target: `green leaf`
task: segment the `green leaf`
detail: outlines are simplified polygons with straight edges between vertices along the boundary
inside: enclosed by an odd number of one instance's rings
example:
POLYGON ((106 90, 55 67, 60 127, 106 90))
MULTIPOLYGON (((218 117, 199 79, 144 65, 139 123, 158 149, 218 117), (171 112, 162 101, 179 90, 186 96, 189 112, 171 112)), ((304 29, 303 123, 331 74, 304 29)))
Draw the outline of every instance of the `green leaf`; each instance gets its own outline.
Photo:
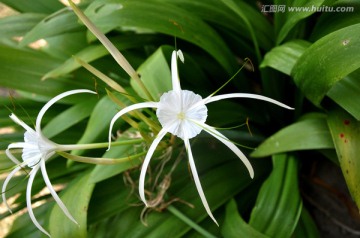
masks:
MULTIPOLYGON (((127 49, 136 48, 145 45, 157 39, 156 35, 148 34, 141 34, 137 35, 133 34, 134 35, 126 35, 115 38, 109 38, 120 51, 127 49)), ((103 45, 91 45, 74 54, 74 55, 84 61, 89 63, 104 56, 109 55, 109 53, 103 45)), ((44 75, 43 79, 51 78, 55 78, 69 73, 81 67, 81 65, 72 57, 67 59, 63 64, 44 75)))
POLYGON ((226 238, 236 238, 243 237, 260 238, 264 238, 269 237, 256 230, 244 221, 238 212, 236 203, 233 199, 227 204, 226 209, 226 215, 225 220, 221 228, 222 230, 222 235, 226 238))
POLYGON ((45 18, 40 22, 30 31, 26 34, 20 43, 21 46, 24 46, 37 40, 57 35, 64 33, 68 33, 73 31, 77 31, 83 28, 83 26, 79 25, 77 20, 77 16, 66 8, 64 8, 50 15, 45 18))
POLYGON ((238 5, 232 0, 221 0, 224 4, 236 13, 241 19, 244 23, 251 36, 252 43, 254 44, 255 51, 258 62, 261 62, 262 57, 261 55, 259 46, 256 34, 255 33, 250 21, 252 20, 246 12, 245 8, 248 6, 246 4, 238 5))
POLYGON ((270 137, 257 148, 250 156, 257 157, 263 157, 278 153, 291 151, 304 150, 323 149, 334 148, 329 129, 326 124, 326 119, 322 118, 313 118, 300 121, 295 123, 289 126, 284 128, 270 137))
POLYGON ((308 8, 310 9, 314 7, 318 7, 322 5, 324 1, 325 0, 294 0, 291 5, 292 6, 286 6, 287 8, 285 13, 279 13, 274 15, 285 14, 284 19, 284 21, 280 24, 282 25, 277 25, 277 27, 281 27, 277 35, 277 40, 276 38, 277 45, 281 43, 295 26, 295 25, 303 19, 315 13, 317 11, 307 10, 303 10, 303 8, 308 8), (296 10, 297 7, 301 7, 300 11, 296 10), (291 8, 295 10, 290 11, 291 8))
POLYGON ((235 71, 236 65, 231 52, 223 41, 216 32, 203 21, 195 15, 172 4, 162 3, 155 0, 144 1, 136 0, 131 1, 117 0, 105 0, 92 2, 85 12, 98 28, 108 30, 118 27, 136 29, 140 30, 145 29, 174 36, 188 41, 204 49, 218 61, 220 65, 230 73, 235 71))
POLYGON ((27 31, 28 31, 44 18, 47 15, 35 13, 26 13, 24 14, 16 15, 3 18, 0 19, 0 38, 7 38, 11 39, 12 37, 25 35, 27 31))
POLYGON ((309 100, 316 105, 320 106, 321 101, 334 84, 360 67, 360 38, 356 36, 360 35, 360 24, 356 24, 331 33, 317 41, 304 52, 294 67, 291 73, 295 82, 309 100))
POLYGON ((63 5, 62 5, 60 1, 37 1, 19 0, 15 1, 11 0, 1 0, 1 2, 7 5, 17 11, 22 12, 26 12, 47 13, 51 13, 65 6, 63 5))
POLYGON ((90 173, 85 174, 80 174, 80 176, 68 185, 64 192, 62 193, 60 197, 64 203, 79 225, 75 224, 65 216, 59 207, 55 205, 51 212, 50 216, 49 223, 50 234, 54 237, 74 237, 78 238, 87 237, 87 216, 88 204, 90 200, 93 189, 95 184, 89 182, 90 177, 90 173))
POLYGON ((329 111, 328 119, 328 123, 338 157, 339 158, 340 166, 349 190, 358 208, 360 208, 360 188, 359 184, 360 178, 360 161, 358 158, 360 151, 360 122, 354 119, 353 117, 343 110, 339 108, 336 108, 329 111))
POLYGON ((298 185, 298 165, 295 157, 284 154, 274 155, 273 160, 274 167, 268 179, 264 183, 261 188, 254 208, 252 211, 249 223, 253 228, 271 237, 284 238, 291 237, 296 227, 301 214, 302 206, 298 185))
POLYGON ((360 70, 356 70, 356 71, 347 76, 342 80, 338 82, 328 91, 327 96, 328 96, 343 108, 354 117, 358 120, 360 120, 360 104, 357 100, 353 100, 360 95, 360 70))
MULTIPOLYGON (((271 24, 265 16, 253 4, 242 1, 236 1, 236 3, 242 11, 245 19, 250 19, 251 23, 252 29, 249 29, 245 22, 230 8, 225 5, 222 1, 214 0, 201 1, 185 0, 164 0, 167 2, 173 3, 180 7, 197 15, 205 21, 210 23, 213 25, 222 29, 231 29, 232 34, 236 34, 247 40, 252 40, 251 34, 249 34, 249 30, 253 30, 256 35, 259 42, 259 47, 260 47, 266 50, 270 49, 274 43, 274 32, 271 24)), ((240 49, 243 50, 254 50, 252 49, 240 49)))
POLYGON ((287 42, 280 46, 275 47, 269 52, 265 55, 264 59, 260 65, 260 68, 271 67, 285 74, 290 75, 292 69, 299 58, 304 52, 311 44, 309 42, 302 40, 295 40, 287 42))
MULTIPOLYGON (((60 62, 56 59, 50 57, 45 54, 31 50, 25 49, 16 49, 0 45, 0 86, 20 90, 31 93, 31 97, 35 97, 38 95, 46 96, 47 99, 66 91, 76 88, 82 87, 83 88, 89 88, 87 83, 79 79, 75 82, 72 80, 66 80, 62 78, 55 80, 45 82, 40 80, 45 73, 58 66, 60 62)), ((69 102, 68 98, 63 101, 69 102)))
MULTIPOLYGON (((92 112, 90 117, 86 128, 82 136, 78 142, 78 144, 85 144, 94 142, 98 139, 103 139, 107 138, 109 126, 110 126, 110 122, 114 115, 119 111, 117 106, 108 96, 104 96, 96 105, 92 112)), ((129 102, 127 98, 122 95, 116 94, 124 103, 129 102)), ((79 155, 84 152, 82 149, 77 151, 72 151, 72 154, 79 155)))
POLYGON ((343 0, 341 1, 337 1, 331 6, 335 9, 338 7, 344 8, 345 7, 353 7, 353 11, 339 12, 325 12, 321 13, 320 17, 316 22, 316 24, 312 32, 310 39, 313 42, 330 33, 352 25, 360 23, 360 15, 357 9, 360 9, 360 1, 351 1, 343 0))
POLYGON ((73 106, 70 108, 64 111, 59 114, 48 123, 42 130, 44 134, 45 135, 49 138, 53 137, 81 121, 86 118, 90 115, 94 106, 98 99, 97 98, 91 99, 93 98, 89 98, 89 99, 78 104, 73 106))
MULTIPOLYGON (((171 47, 161 47, 156 51, 149 57, 146 60, 138 69, 137 72, 141 75, 141 79, 147 89, 150 93, 152 97, 155 101, 159 101, 160 96, 165 92, 169 91, 172 89, 170 68, 169 68, 166 57, 170 59, 172 50, 171 47)), ((140 86, 131 78, 131 85, 138 94, 143 98, 147 98, 146 94, 145 94, 140 86)))

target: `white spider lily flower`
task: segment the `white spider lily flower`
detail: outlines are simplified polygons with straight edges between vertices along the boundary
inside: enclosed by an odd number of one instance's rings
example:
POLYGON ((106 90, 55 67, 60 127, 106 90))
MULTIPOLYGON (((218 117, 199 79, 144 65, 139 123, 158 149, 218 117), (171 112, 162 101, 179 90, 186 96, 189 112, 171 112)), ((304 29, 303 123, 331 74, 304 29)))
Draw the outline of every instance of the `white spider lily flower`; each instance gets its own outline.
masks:
POLYGON ((41 128, 41 121, 45 113, 49 108, 52 105, 59 100, 69 95, 81 93, 89 93, 96 94, 95 92, 84 89, 77 90, 73 90, 65 92, 55 97, 45 104, 38 114, 36 121, 35 130, 30 127, 21 120, 14 114, 11 114, 10 117, 14 122, 23 127, 26 131, 24 134, 24 142, 11 143, 6 150, 6 155, 17 165, 13 171, 9 173, 2 186, 2 199, 11 213, 11 210, 7 202, 5 194, 7 185, 13 176, 21 169, 25 166, 31 168, 26 190, 26 201, 29 215, 32 221, 37 228, 48 236, 50 237, 50 235, 38 222, 34 215, 31 202, 31 191, 33 182, 36 174, 40 169, 45 183, 55 201, 70 220, 77 224, 78 224, 59 197, 53 187, 50 181, 46 170, 45 163, 50 157, 54 155, 56 151, 64 151, 76 149, 77 145, 60 145, 51 141, 43 135, 41 128), (11 149, 22 149, 22 158, 23 162, 21 162, 15 158, 15 156, 11 153, 11 149))
POLYGON ((109 150, 111 141, 111 131, 116 120, 126 113, 136 109, 149 108, 157 108, 156 113, 162 128, 152 143, 144 160, 141 170, 139 182, 139 192, 141 200, 148 206, 145 196, 144 185, 146 172, 151 158, 157 146, 163 138, 168 132, 180 138, 184 141, 193 178, 198 192, 205 209, 214 222, 218 224, 211 211, 208 204, 199 179, 191 149, 189 140, 197 135, 204 130, 224 144, 237 155, 247 168, 251 178, 254 178, 254 171, 249 161, 239 148, 226 137, 214 128, 206 124, 207 110, 206 104, 228 98, 252 98, 270 102, 279 106, 289 109, 294 109, 286 105, 270 98, 259 95, 240 93, 235 93, 215 96, 211 95, 204 99, 199 95, 191 91, 181 89, 179 76, 178 75, 177 60, 178 56, 182 62, 184 58, 181 50, 172 52, 171 66, 172 78, 172 90, 163 94, 160 98, 160 102, 145 102, 132 105, 125 108, 118 112, 113 118, 110 124, 109 139, 109 150))

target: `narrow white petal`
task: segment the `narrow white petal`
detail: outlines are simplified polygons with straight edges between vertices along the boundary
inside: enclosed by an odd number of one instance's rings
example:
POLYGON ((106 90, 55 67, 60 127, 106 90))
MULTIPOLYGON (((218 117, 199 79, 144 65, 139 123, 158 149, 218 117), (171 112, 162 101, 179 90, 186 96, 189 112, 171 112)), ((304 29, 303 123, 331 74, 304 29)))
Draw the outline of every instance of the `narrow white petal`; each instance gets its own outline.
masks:
POLYGON ((167 129, 169 128, 162 128, 152 143, 147 153, 143 163, 142 166, 139 181, 139 194, 141 199, 144 203, 147 207, 148 206, 147 203, 145 196, 144 185, 145 187, 145 178, 148 166, 152 156, 157 146, 160 142, 167 132, 167 129))
POLYGON ((89 19, 71 0, 69 2, 71 6, 76 14, 86 26, 97 38, 105 47, 110 53, 117 62, 126 72, 131 78, 137 77, 137 73, 126 59, 120 52, 110 41, 89 19))
POLYGON ((76 90, 71 90, 60 94, 51 99, 50 101, 46 103, 40 111, 37 117, 36 122, 36 131, 42 135, 41 130, 41 121, 45 113, 49 108, 50 107, 59 100, 67 96, 80 93, 89 93, 96 94, 96 92, 90 90, 84 89, 80 89, 76 90))
POLYGON ((201 127, 203 127, 205 131, 212 135, 217 139, 220 141, 236 154, 244 164, 248 170, 249 173, 251 178, 255 177, 254 176, 254 172, 253 168, 251 164, 247 158, 236 145, 235 145, 225 136, 212 127, 209 126, 204 123, 199 123, 201 127))
POLYGON ((12 212, 7 202, 5 192, 6 194, 6 188, 8 184, 11 179, 15 174, 17 172, 22 168, 19 166, 18 166, 10 173, 9 173, 4 182, 2 188, 2 198, 4 203, 8 209, 10 213, 11 212, 12 214, 12 212))
POLYGON ((145 108, 154 108, 158 107, 158 103, 156 102, 142 102, 144 103, 139 103, 131 105, 125 108, 124 108, 117 113, 115 115, 112 119, 110 123, 109 134, 108 138, 109 144, 108 149, 106 150, 110 150, 111 144, 111 136, 112 130, 114 125, 117 120, 118 119, 125 114, 133 110, 145 108))
POLYGON ((57 194, 52 185, 50 181, 46 170, 45 161, 43 158, 40 162, 41 170, 45 183, 51 194, 58 205, 67 217, 76 224, 78 224, 77 222, 70 213, 66 207, 57 194))
POLYGON ((176 92, 180 93, 181 89, 179 75, 178 75, 177 58, 177 52, 175 51, 173 51, 171 60, 171 64, 172 82, 173 90, 176 92))
POLYGON ((184 63, 184 59, 185 61, 184 56, 181 50, 179 50, 175 53, 177 53, 177 55, 181 61, 183 63, 184 63))
POLYGON ((201 184, 197 171, 193 157, 190 144, 189 141, 189 139, 185 137, 184 139, 185 147, 187 151, 189 163, 193 177, 196 187, 202 202, 205 209, 208 214, 215 223, 219 226, 211 211, 206 199, 204 192, 202 188, 201 184))
POLYGON ((232 94, 227 94, 214 96, 205 98, 204 100, 204 104, 205 104, 217 101, 224 99, 235 98, 245 98, 256 99, 266 101, 277 105, 284 108, 288 109, 293 110, 294 108, 288 106, 280 102, 265 96, 253 94, 243 93, 230 93, 232 94))
POLYGON ((27 186, 26 195, 26 201, 29 215, 32 221, 37 228, 42 232, 48 236, 51 237, 49 233, 41 226, 35 217, 35 216, 32 209, 31 198, 31 191, 33 182, 36 174, 40 167, 40 165, 38 165, 34 167, 30 173, 30 174, 27 186))
POLYGON ((10 146, 14 144, 16 143, 14 143, 12 144, 10 144, 6 150, 5 152, 9 159, 11 160, 16 164, 20 164, 20 161, 15 158, 12 154, 10 150, 11 148, 10 146))
POLYGON ((16 123, 21 126, 27 131, 34 132, 35 134, 35 131, 20 119, 14 114, 12 113, 9 117, 16 123))

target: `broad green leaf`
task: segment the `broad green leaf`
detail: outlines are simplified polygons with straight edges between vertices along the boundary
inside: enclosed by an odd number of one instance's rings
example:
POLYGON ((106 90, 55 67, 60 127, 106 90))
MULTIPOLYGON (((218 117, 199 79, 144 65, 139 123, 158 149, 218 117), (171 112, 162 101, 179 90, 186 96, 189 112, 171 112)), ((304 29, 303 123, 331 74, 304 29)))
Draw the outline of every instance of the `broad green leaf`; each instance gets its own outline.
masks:
POLYGON ((273 169, 268 179, 265 181, 260 190, 258 196, 255 206, 252 211, 249 223, 253 228, 270 237, 284 238, 291 237, 296 227, 301 214, 302 206, 298 185, 298 165, 295 157, 283 154, 273 156, 273 169))
MULTIPOLYGON (((87 125, 86 129, 83 134, 81 138, 78 142, 78 144, 85 144, 94 142, 98 139, 106 139, 107 137, 111 119, 119 110, 118 106, 107 96, 104 96, 96 105, 92 112, 87 125)), ((128 102, 128 100, 124 95, 115 94, 124 102, 128 102)), ((83 150, 79 151, 73 151, 72 154, 78 155, 84 152, 83 150)), ((122 120, 117 120, 120 121, 122 120)))
MULTIPOLYGON (((231 29, 232 33, 235 33, 247 40, 252 40, 248 28, 242 19, 239 22, 239 17, 232 9, 227 7, 222 1, 214 0, 201 1, 185 0, 164 0, 167 2, 173 3, 182 8, 197 15, 205 21, 210 23, 223 29, 231 29)), ((236 4, 242 9, 246 19, 251 19, 251 25, 253 28, 259 42, 259 47, 268 50, 274 45, 274 36, 272 26, 263 14, 253 5, 249 4, 244 1, 237 1, 236 4)))
POLYGON ((323 98, 334 84, 360 67, 360 38, 356 36, 360 35, 360 24, 356 24, 331 33, 317 41, 304 52, 294 67, 291 73, 295 82, 309 100, 316 105, 319 106, 323 98))
MULTIPOLYGON (((78 79, 75 83, 74 81, 61 78, 47 82, 41 81, 41 77, 47 72, 56 67, 60 64, 59 60, 50 57, 43 53, 25 49, 16 49, 0 45, 0 86, 25 91, 33 94, 33 96, 39 95, 46 96, 48 99, 65 91, 81 87, 82 88, 89 88, 88 83, 84 83, 84 79, 78 79)), ((64 101, 69 102, 69 99, 65 98, 64 101)))
POLYGON ((302 120, 282 129, 278 132, 273 135, 266 140, 250 155, 256 157, 262 157, 283 152, 292 151, 302 150, 325 149, 334 148, 329 129, 326 124, 326 119, 322 118, 312 118, 310 119, 302 120))
POLYGON ((244 221, 238 212, 236 203, 233 199, 227 204, 226 209, 226 215, 224 223, 222 226, 222 235, 226 238, 252 237, 253 238, 264 238, 269 237, 256 230, 244 221))
MULTIPOLYGON (((289 33, 296 25, 299 22, 303 19, 315 13, 317 11, 310 10, 314 7, 318 7, 322 5, 324 1, 324 0, 296 0, 292 1, 291 6, 284 6, 286 7, 285 11, 284 22, 282 22, 282 25, 276 25, 279 30, 276 41, 278 46, 286 37, 289 33), (304 10, 304 8, 308 8, 309 10, 304 10), (300 9, 296 9, 299 8, 300 6, 300 9)), ((282 13, 278 13, 277 15, 281 14, 282 13)))
POLYGON ((343 0, 341 1, 336 1, 332 6, 335 10, 338 6, 342 9, 346 9, 347 7, 351 7, 345 12, 323 12, 317 21, 309 41, 315 41, 326 35, 330 33, 352 25, 360 23, 360 15, 357 9, 360 9, 360 1, 351 1, 343 0))
POLYGON ((93 189, 95 184, 94 184, 89 181, 90 177, 90 173, 84 174, 84 173, 79 175, 79 177, 70 183, 61 195, 60 197, 64 203, 79 225, 75 224, 65 216, 59 207, 55 205, 51 212, 49 222, 49 226, 50 234, 54 237, 74 237, 78 238, 87 237, 87 216, 88 204, 90 200, 93 189))
POLYGON ((93 98, 89 98, 89 99, 78 104, 73 106, 70 108, 64 111, 59 114, 48 123, 43 129, 43 133, 49 138, 53 137, 67 129, 86 118, 90 115, 94 106, 98 99, 97 98, 91 99, 93 98))
POLYGON ((290 41, 283 44, 274 48, 269 52, 265 55, 264 59, 260 65, 260 68, 271 67, 285 74, 290 75, 292 69, 299 58, 304 52, 311 44, 309 42, 302 40, 293 40, 295 41, 290 41))
MULTIPOLYGON (((167 62, 166 57, 171 58, 171 53, 172 49, 169 47, 161 47, 156 51, 138 68, 137 72, 141 75, 141 79, 147 89, 155 100, 155 101, 159 101, 160 96, 165 92, 172 90, 171 79, 171 74, 170 69, 167 62)), ((138 94, 143 98, 147 98, 146 95, 136 82, 132 78, 131 85, 138 94)), ((178 62, 179 64, 182 62, 178 62)))
POLYGON ((195 15, 172 4, 160 3, 155 0, 145 1, 135 0, 131 1, 117 0, 105 0, 92 2, 85 12, 98 28, 107 30, 119 27, 135 29, 145 29, 174 36, 188 41, 204 49, 218 61, 220 65, 230 73, 232 73, 236 67, 234 59, 230 51, 223 41, 216 32, 203 21, 195 15))
POLYGON ((330 130, 335 146, 336 151, 339 159, 341 169, 350 192, 358 208, 360 208, 360 188, 359 184, 360 178, 360 162, 358 158, 360 151, 360 122, 354 119, 353 117, 343 110, 339 108, 329 110, 328 123, 330 130))
MULTIPOLYGON (((115 38, 109 38, 120 51, 126 49, 132 48, 136 48, 147 44, 157 39, 156 35, 148 34, 135 34, 131 35, 126 35, 115 38)), ((110 54, 103 45, 91 45, 74 54, 74 55, 84 61, 89 63, 104 56, 110 54)), ((43 79, 51 78, 55 78, 69 73, 82 66, 72 57, 67 59, 63 64, 44 75, 43 79)))
POLYGON ((44 18, 47 15, 35 13, 26 13, 24 14, 16 15, 3 18, 0 19, 0 38, 9 38, 9 39, 16 36, 22 36, 44 18))
POLYGON ((43 13, 48 14, 53 12, 65 6, 63 5, 62 5, 60 1, 38 1, 18 0, 15 1, 11 0, 1 0, 1 2, 7 5, 17 11, 22 12, 28 12, 43 13))
POLYGON ((26 34, 20 43, 21 46, 24 46, 37 40, 57 35, 68 32, 77 31, 84 28, 80 25, 79 25, 75 14, 67 9, 68 8, 64 8, 50 15, 45 18, 40 22, 30 31, 26 34))
MULTIPOLYGON (((91 182, 97 183, 114 176, 119 174, 125 171, 138 166, 141 165, 143 159, 140 157, 131 158, 130 156, 139 153, 141 153, 140 148, 142 149, 142 157, 145 156, 145 152, 141 145, 137 144, 138 145, 126 145, 117 147, 113 147, 102 156, 108 158, 116 158, 121 157, 126 158, 128 155, 128 159, 123 159, 123 163, 116 164, 112 165, 97 165, 93 170, 91 174, 91 182)), ((120 138, 116 141, 126 140, 126 138, 120 138)))
MULTIPOLYGON (((154 211, 148 214, 147 219, 148 226, 146 227, 138 221, 143 207, 138 208, 130 205, 140 202, 137 196, 137 184, 128 185, 126 190, 122 184, 122 178, 118 176, 110 179, 113 181, 118 181, 120 187, 115 189, 120 191, 112 196, 106 194, 112 194, 112 182, 99 184, 98 192, 94 192, 93 206, 90 206, 91 216, 97 221, 118 213, 117 217, 112 216, 114 223, 108 223, 109 227, 116 225, 119 229, 108 235, 112 237, 184 237, 185 233, 191 229, 188 225, 182 222, 175 216, 164 209, 161 213, 154 211), (133 189, 134 194, 129 196, 129 192, 133 189), (97 206, 98 203, 104 204, 101 207, 97 206), (104 194, 101 192, 105 190, 109 191, 104 194), (123 203, 119 203, 115 201, 126 201, 123 203)), ((194 140, 192 147, 201 182, 209 203, 212 210, 216 209, 245 188, 252 182, 246 170, 240 160, 226 147, 216 140, 208 137, 194 140), (233 179, 235 175, 238 179, 233 179)), ((207 230, 212 229, 218 230, 217 226, 208 217, 198 195, 194 184, 188 171, 188 165, 185 154, 183 158, 176 169, 173 173, 171 183, 165 199, 178 198, 190 203, 196 207, 191 208, 180 202, 176 202, 171 205, 176 208, 196 223, 206 220, 211 221, 207 230)), ((256 172, 255 176, 255 180, 262 177, 269 167, 268 160, 257 160, 252 162, 256 172)), ((164 171, 169 171, 177 154, 182 151, 182 147, 176 150, 175 155, 164 168, 164 171)), ((135 183, 137 178, 136 171, 141 169, 135 169, 133 178, 135 183)), ((154 158, 151 163, 152 169, 155 163, 159 161, 154 158)))
MULTIPOLYGON (((23 215, 18 217, 14 220, 10 230, 8 234, 5 236, 8 238, 20 238, 18 237, 30 238, 41 237, 43 233, 39 230, 37 228, 32 222, 28 214, 29 213, 24 213, 23 215)), ((34 209, 33 209, 35 217, 36 217, 41 224, 44 220, 47 212, 49 208, 49 204, 43 204, 43 205, 34 209)))
POLYGON ((359 101, 355 100, 360 94, 360 70, 356 70, 356 71, 347 76, 342 80, 338 82, 328 91, 327 96, 333 100, 343 108, 354 117, 358 120, 360 120, 360 105, 359 101))

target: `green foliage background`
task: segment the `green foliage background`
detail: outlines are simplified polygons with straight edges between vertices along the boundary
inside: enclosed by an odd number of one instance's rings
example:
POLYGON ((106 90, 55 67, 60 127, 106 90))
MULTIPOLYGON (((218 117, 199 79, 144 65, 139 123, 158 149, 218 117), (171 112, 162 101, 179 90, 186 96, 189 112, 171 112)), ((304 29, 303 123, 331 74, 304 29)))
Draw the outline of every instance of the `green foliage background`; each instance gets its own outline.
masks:
MULTIPOLYGON (((47 201, 35 210, 35 214, 54 237, 280 237, 319 237, 319 233, 302 202, 298 182, 298 171, 304 161, 325 157, 339 165, 355 202, 360 207, 360 121, 360 5, 358 1, 312 0, 308 1, 298 0, 251 1, 233 0, 87 0, 78 5, 86 14, 108 37, 138 71, 151 94, 156 98, 169 89, 170 75, 169 63, 174 44, 185 53, 185 64, 178 65, 182 87, 206 97, 227 81, 241 66, 245 58, 251 59, 254 70, 246 66, 221 93, 241 92, 262 94, 295 107, 296 111, 288 111, 256 100, 230 100, 209 105, 209 124, 219 127, 232 127, 243 123, 249 118, 252 136, 245 127, 224 131, 233 141, 256 149, 242 149, 250 158, 255 170, 255 178, 251 180, 242 163, 222 144, 204 133, 192 141, 193 151, 205 193, 220 227, 211 222, 203 208, 192 180, 180 139, 172 148, 169 156, 170 137, 166 138, 151 163, 153 171, 166 155, 171 159, 164 167, 168 172, 177 156, 184 157, 172 175, 171 185, 164 198, 164 203, 178 197, 196 208, 180 202, 173 203, 161 212, 153 211, 148 214, 146 227, 139 221, 143 207, 136 195, 137 187, 123 181, 129 175, 136 184, 142 157, 132 159, 128 156, 146 152, 151 142, 151 132, 145 125, 139 130, 146 140, 137 146, 114 147, 109 153, 102 149, 87 151, 73 151, 72 154, 92 157, 117 158, 129 157, 125 162, 113 165, 97 165, 73 162, 58 155, 46 164, 52 184, 62 184, 60 196, 81 226, 73 225, 47 195, 39 195, 32 201, 47 201), (264 5, 354 7, 353 12, 261 12, 264 5)), ((15 126, 8 116, 11 109, 30 126, 34 123, 37 113, 46 101, 64 91, 81 88, 97 89, 99 98, 89 98, 83 95, 72 96, 63 100, 45 114, 43 125, 45 135, 61 144, 106 142, 110 119, 121 108, 114 99, 128 105, 129 101, 121 94, 107 92, 111 88, 80 66, 72 56, 77 56, 95 67, 135 94, 142 96, 140 91, 97 40, 80 22, 72 10, 55 0, 1 0, 19 14, 0 19, 0 86, 17 91, 12 97, 1 97, 0 127, 15 127, 15 133, 0 135, 0 169, 5 171, 14 166, 3 152, 9 143, 23 140, 23 129, 15 126), (47 41, 45 46, 34 49, 29 44, 41 39, 47 41)), ((17 219, 7 237, 38 237, 42 235, 31 222, 26 212, 17 219)), ((25 207, 26 173, 12 180, 13 187, 7 192, 7 198, 19 194, 12 206, 15 212, 25 207)), ((33 188, 34 196, 44 188, 41 176, 37 176, 33 188)), ((117 128, 124 132, 135 133, 133 128, 120 119, 117 128)), ((157 120, 151 111, 146 114, 155 121, 157 120)), ((9 213, 0 214, 1 219, 7 217, 9 213)))

